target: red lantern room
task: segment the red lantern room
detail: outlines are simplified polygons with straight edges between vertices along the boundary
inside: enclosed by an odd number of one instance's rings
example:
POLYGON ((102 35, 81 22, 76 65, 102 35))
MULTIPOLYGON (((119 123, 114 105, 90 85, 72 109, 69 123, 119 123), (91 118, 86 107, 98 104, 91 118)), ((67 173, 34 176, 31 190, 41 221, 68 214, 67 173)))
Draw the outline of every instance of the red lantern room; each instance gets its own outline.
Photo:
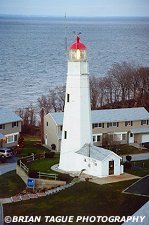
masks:
POLYGON ((76 41, 70 46, 69 51, 69 60, 72 61, 86 61, 86 47, 82 42, 81 44, 80 39, 77 35, 76 37, 76 41))

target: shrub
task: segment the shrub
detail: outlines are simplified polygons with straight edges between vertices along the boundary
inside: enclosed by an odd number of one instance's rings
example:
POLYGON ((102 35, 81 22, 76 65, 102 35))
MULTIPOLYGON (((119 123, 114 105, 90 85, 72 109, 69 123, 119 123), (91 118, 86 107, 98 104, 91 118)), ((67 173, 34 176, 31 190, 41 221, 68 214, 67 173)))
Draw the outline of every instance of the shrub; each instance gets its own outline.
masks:
POLYGON ((47 153, 46 151, 45 156, 45 158, 53 158, 55 156, 55 152, 49 152, 47 153))
POLYGON ((130 155, 127 155, 126 158, 126 160, 130 162, 132 158, 130 155))
POLYGON ((38 171, 34 170, 29 170, 29 175, 28 173, 29 177, 34 178, 39 178, 38 171))
POLYGON ((128 161, 123 164, 124 166, 124 170, 131 169, 132 166, 130 161, 128 161))
POLYGON ((57 149, 56 148, 56 145, 55 144, 51 144, 52 151, 53 150, 57 149))
POLYGON ((68 174, 63 173, 59 173, 61 174, 58 174, 58 179, 62 181, 66 181, 67 183, 71 182, 73 178, 68 174))

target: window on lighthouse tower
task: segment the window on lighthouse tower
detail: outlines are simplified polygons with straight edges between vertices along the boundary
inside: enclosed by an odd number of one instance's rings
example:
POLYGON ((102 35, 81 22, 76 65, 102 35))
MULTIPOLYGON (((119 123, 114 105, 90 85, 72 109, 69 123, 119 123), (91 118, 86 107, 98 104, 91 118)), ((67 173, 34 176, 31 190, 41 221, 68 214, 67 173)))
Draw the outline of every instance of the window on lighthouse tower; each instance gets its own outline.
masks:
POLYGON ((81 44, 80 39, 77 35, 76 40, 76 42, 71 45, 69 51, 69 60, 72 61, 86 61, 86 47, 82 42, 81 44))

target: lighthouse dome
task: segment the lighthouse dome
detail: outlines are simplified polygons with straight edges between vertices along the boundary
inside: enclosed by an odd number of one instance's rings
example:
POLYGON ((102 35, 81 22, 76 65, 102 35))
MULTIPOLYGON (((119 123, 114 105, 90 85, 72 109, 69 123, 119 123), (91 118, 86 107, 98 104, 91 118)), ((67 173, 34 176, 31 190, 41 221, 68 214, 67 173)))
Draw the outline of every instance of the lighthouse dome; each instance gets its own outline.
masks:
POLYGON ((76 37, 76 41, 70 46, 69 51, 69 60, 72 61, 86 61, 86 47, 81 41, 80 43, 80 39, 77 35, 76 37))
POLYGON ((80 39, 77 35, 76 40, 70 47, 70 50, 78 50, 76 49, 82 50, 86 50, 86 46, 81 42, 80 43, 80 39))

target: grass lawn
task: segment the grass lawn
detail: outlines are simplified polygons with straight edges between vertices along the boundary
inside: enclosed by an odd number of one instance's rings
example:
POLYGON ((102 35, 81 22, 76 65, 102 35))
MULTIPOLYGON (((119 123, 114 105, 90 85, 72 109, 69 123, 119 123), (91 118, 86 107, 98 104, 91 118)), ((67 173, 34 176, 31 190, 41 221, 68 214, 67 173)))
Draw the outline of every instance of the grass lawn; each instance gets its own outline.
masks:
POLYGON ((145 176, 149 174, 149 159, 147 160, 145 160, 132 162, 132 165, 141 166, 141 167, 144 166, 143 168, 139 169, 140 168, 133 169, 129 169, 125 170, 125 172, 135 175, 141 177, 145 176))
POLYGON ((55 164, 58 164, 59 162, 59 156, 56 155, 54 158, 48 159, 48 158, 36 160, 26 164, 28 168, 32 171, 38 171, 48 173, 58 173, 56 172, 52 170, 51 171, 51 166, 55 164))
POLYGON ((18 157, 22 157, 26 156, 30 153, 36 153, 34 154, 43 153, 45 150, 45 152, 49 152, 49 150, 42 146, 37 147, 33 145, 37 143, 36 142, 34 139, 34 141, 26 140, 25 142, 25 146, 22 150, 20 154, 18 154, 18 157))
MULTIPOLYGON (((11 204, 4 205, 4 216, 8 215, 10 216, 17 215, 15 216, 22 215, 20 216, 27 215, 45 216, 70 215, 75 216, 82 215, 86 215, 94 216, 92 215, 100 216, 104 215, 108 216, 113 215, 119 216, 130 215, 140 208, 144 203, 148 201, 149 198, 132 195, 121 193, 124 189, 135 181, 124 181, 126 182, 112 183, 114 184, 98 185, 93 183, 87 182, 81 182, 76 184, 70 188, 62 191, 52 196, 45 197, 34 200, 30 200, 11 204)), ((106 225, 113 224, 111 223, 106 223, 106 225)), ((94 223, 85 223, 88 224, 96 224, 94 223)), ((76 223, 81 225, 84 223, 76 223)))
MULTIPOLYGON (((38 171, 48 173, 57 173, 50 169, 51 166, 58 163, 59 161, 59 153, 56 153, 54 157, 55 158, 48 158, 36 160, 29 163, 26 163, 26 166, 32 171, 38 171)), ((45 152, 49 152, 49 150, 42 146, 35 146, 38 140, 39 141, 37 137, 32 137, 29 136, 25 137, 25 147, 22 149, 21 154, 18 155, 19 157, 26 156, 30 153, 34 153, 36 154, 45 152)))
POLYGON ((12 172, 9 172, 0 176, 0 198, 10 197, 16 194, 17 194, 25 188, 26 186, 22 180, 16 173, 15 171, 10 171, 12 172))
POLYGON ((119 145, 118 144, 117 149, 120 149, 116 152, 120 155, 122 155, 135 154, 148 153, 149 151, 148 149, 144 150, 144 149, 140 151, 139 149, 133 146, 126 144, 122 144, 124 145, 119 145))
POLYGON ((136 161, 135 160, 135 165, 142 166, 140 167, 148 168, 149 170, 149 158, 148 160, 136 161))

